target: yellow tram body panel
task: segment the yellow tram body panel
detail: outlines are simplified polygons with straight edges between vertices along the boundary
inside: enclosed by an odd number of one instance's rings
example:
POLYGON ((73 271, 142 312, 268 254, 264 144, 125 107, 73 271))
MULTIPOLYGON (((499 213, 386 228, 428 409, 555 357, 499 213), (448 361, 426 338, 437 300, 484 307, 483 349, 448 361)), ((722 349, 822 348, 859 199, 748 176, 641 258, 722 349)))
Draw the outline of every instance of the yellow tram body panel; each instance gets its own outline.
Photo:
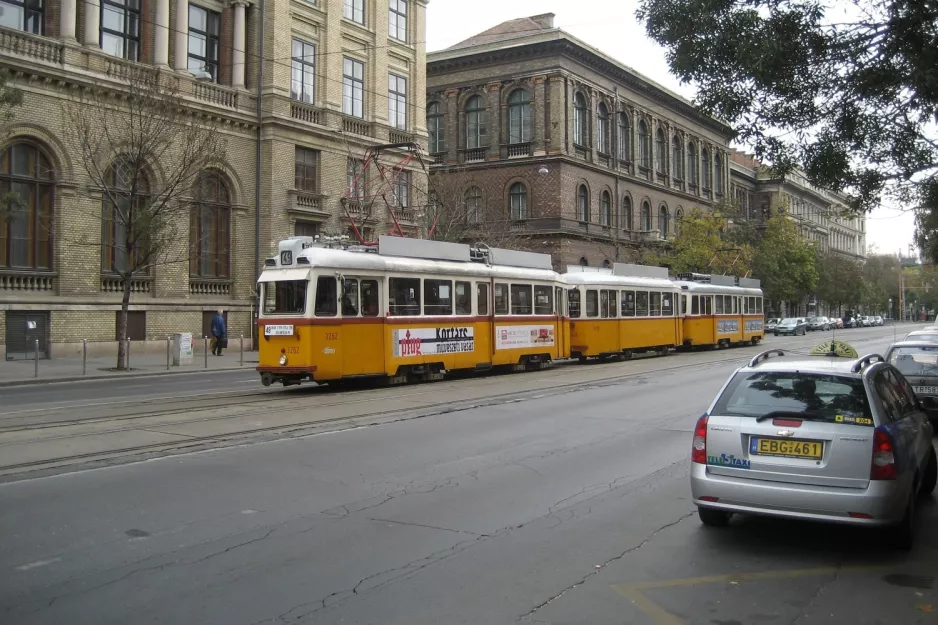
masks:
POLYGON ((690 347, 728 345, 757 341, 764 337, 762 311, 763 302, 761 289, 750 286, 734 286, 735 277, 713 276, 714 284, 680 280, 676 281, 682 293, 680 308, 683 319, 683 344, 690 347))

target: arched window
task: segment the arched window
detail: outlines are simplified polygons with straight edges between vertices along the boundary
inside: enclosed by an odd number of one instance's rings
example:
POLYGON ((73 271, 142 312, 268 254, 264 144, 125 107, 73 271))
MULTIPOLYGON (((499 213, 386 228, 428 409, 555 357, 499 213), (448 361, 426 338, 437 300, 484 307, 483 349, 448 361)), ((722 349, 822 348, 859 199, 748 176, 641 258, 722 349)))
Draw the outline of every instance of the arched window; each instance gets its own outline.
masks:
POLYGON ((724 172, 722 155, 717 152, 714 156, 714 163, 715 191, 721 197, 724 193, 724 172))
POLYGON ((602 265, 603 268, 607 268, 611 267, 611 264, 609 260, 608 259, 604 259, 602 265))
POLYGON ((681 230, 682 222, 684 215, 683 209, 679 206, 676 211, 675 218, 675 234, 680 234, 681 230))
POLYGON ((703 175, 703 188, 709 190, 712 183, 711 178, 712 174, 711 170, 710 153, 705 147, 701 151, 701 156, 703 175))
POLYGON ((219 174, 211 172, 201 175, 196 185, 191 214, 190 239, 190 275, 194 277, 209 278, 226 278, 230 277, 229 248, 230 216, 231 211, 230 196, 227 185, 219 174))
POLYGON ((481 223, 483 219, 483 208, 482 203, 483 197, 480 187, 473 186, 466 191, 465 198, 465 206, 467 223, 474 224, 481 223))
POLYGON ((0 266, 39 270, 48 270, 53 268, 52 238, 51 238, 55 173, 47 157, 35 146, 23 142, 11 144, 3 153, 0 163, 0 192, 17 194, 19 201, 8 204, 6 219, 0 219, 0 266))
POLYGON ((149 185, 141 167, 128 160, 118 158, 106 172, 102 204, 102 271, 112 273, 134 271, 146 272, 148 262, 146 258, 146 207, 148 199, 149 185))
POLYGON ((484 114, 485 110, 484 100, 481 96, 476 95, 469 98, 466 104, 466 130, 467 134, 466 147, 469 149, 474 149, 482 147, 482 138, 485 134, 484 114))
POLYGON ((588 267, 589 263, 586 257, 581 257, 579 261, 579 265, 584 267, 588 267))
POLYGON ((625 112, 618 115, 618 158, 622 161, 631 161, 631 127, 629 117, 625 112))
POLYGON ((646 232, 651 231, 651 215, 650 206, 648 202, 644 201, 641 207, 641 231, 646 232))
POLYGON ((510 212, 512 220, 522 220, 527 219, 528 214, 527 199, 527 188, 523 183, 517 182, 512 185, 509 190, 510 200, 510 212))
POLYGON ((597 108, 598 130, 598 143, 597 148, 598 152, 605 154, 609 154, 609 144, 610 140, 609 129, 609 116, 607 108, 604 103, 600 103, 597 108))
POLYGON ((633 219, 632 202, 630 196, 626 196, 623 198, 622 221, 622 227, 627 230, 632 230, 633 224, 633 219))
POLYGON ((658 222, 659 230, 661 237, 666 239, 668 237, 670 224, 669 223, 669 219, 670 217, 668 209, 665 205, 662 205, 659 210, 658 222))
POLYGON ((532 109, 529 91, 522 89, 517 89, 511 93, 508 100, 509 116, 509 143, 513 144, 526 143, 531 141, 531 125, 532 109))
POLYGON ((577 217, 580 222, 588 222, 590 219, 589 194, 587 187, 583 185, 578 186, 577 201, 577 217))
POLYGON ((699 161, 698 157, 697 146, 695 142, 690 142, 688 148, 688 176, 689 182, 693 185, 697 185, 699 182, 699 161))
POLYGON ((574 143, 581 146, 589 146, 589 119, 588 110, 585 97, 581 92, 577 92, 574 98, 574 143))
POLYGON ((611 197, 608 191, 603 191, 601 195, 600 216, 600 223, 604 226, 609 226, 612 221, 611 197))
POLYGON ((665 134, 662 128, 658 128, 656 134, 656 154, 657 160, 656 164, 658 173, 665 173, 667 170, 667 144, 665 134))
POLYGON ((683 161, 682 144, 679 137, 675 136, 672 140, 672 177, 678 180, 683 179, 683 161))
POLYGON ((640 120, 638 125, 639 153, 639 165, 647 169, 651 167, 651 153, 650 136, 648 132, 648 128, 645 120, 640 120))
POLYGON ((427 125, 429 137, 429 150, 431 154, 441 153, 445 151, 445 134, 444 115, 440 102, 432 102, 427 108, 427 125))

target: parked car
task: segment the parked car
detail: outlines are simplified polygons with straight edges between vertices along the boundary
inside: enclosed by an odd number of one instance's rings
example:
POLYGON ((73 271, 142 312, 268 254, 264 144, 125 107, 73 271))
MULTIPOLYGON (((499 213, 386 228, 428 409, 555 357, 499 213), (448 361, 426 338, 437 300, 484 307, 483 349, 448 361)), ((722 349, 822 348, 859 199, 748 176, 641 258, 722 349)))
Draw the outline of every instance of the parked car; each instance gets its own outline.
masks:
POLYGON ((836 318, 831 318, 831 323, 833 328, 841 329, 845 326, 844 325, 843 319, 834 317, 836 318))
POLYGON ((830 323, 827 317, 820 316, 816 316, 808 319, 807 324, 807 329, 812 331, 817 330, 825 331, 830 329, 830 323))
POLYGON ((877 326, 883 326, 884 324, 884 320, 882 316, 875 316, 874 319, 874 325, 877 326))
POLYGON ((912 387, 913 391, 925 410, 934 427, 938 430, 938 344, 915 340, 908 340, 895 343, 890 346, 886 354, 886 361, 897 368, 903 375, 912 387))
POLYGON ((873 325, 872 318, 869 316, 864 316, 860 318, 862 321, 863 327, 870 327, 873 325))
POLYGON ((860 359, 834 356, 786 357, 780 349, 756 355, 747 365, 735 371, 695 427, 692 446, 691 491, 702 524, 713 526, 725 526, 733 514, 743 513, 890 528, 886 536, 900 548, 911 548, 914 538, 914 512, 918 495, 933 493, 938 477, 938 462, 932 442, 933 429, 908 383, 898 369, 873 353, 860 359))
POLYGON ((847 316, 842 319, 843 328, 854 328, 858 327, 858 323, 856 318, 847 316))
POLYGON ((771 318, 766 321, 765 328, 765 332, 774 332, 778 324, 782 320, 779 318, 771 318))
POLYGON ((807 330, 807 323, 804 318, 796 317, 789 317, 781 320, 776 327, 774 331, 775 335, 781 335, 790 334, 794 336, 798 334, 805 335, 807 330))

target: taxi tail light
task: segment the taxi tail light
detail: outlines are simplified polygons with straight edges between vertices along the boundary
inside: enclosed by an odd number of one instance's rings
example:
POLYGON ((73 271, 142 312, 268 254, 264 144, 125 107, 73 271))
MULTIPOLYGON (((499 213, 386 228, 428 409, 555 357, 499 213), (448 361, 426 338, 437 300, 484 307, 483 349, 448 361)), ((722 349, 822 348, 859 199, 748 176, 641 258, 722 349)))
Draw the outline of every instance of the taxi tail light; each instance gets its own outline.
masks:
POLYGON ((897 477, 897 470, 895 462, 895 448, 891 437, 888 432, 879 428, 875 428, 874 435, 871 467, 870 480, 895 480, 897 477))
POLYGON ((706 446, 708 419, 708 415, 705 414, 699 418, 695 426, 692 449, 692 462, 699 464, 706 464, 706 446))

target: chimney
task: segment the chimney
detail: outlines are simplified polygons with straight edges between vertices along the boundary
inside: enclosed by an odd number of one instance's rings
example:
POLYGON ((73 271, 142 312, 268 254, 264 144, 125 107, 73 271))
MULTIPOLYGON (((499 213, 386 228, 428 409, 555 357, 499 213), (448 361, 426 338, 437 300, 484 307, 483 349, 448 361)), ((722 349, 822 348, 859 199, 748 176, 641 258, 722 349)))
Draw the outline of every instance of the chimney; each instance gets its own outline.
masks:
POLYGON ((555 14, 551 13, 546 13, 539 15, 533 16, 528 19, 530 19, 546 29, 554 29, 554 20, 555 14))

